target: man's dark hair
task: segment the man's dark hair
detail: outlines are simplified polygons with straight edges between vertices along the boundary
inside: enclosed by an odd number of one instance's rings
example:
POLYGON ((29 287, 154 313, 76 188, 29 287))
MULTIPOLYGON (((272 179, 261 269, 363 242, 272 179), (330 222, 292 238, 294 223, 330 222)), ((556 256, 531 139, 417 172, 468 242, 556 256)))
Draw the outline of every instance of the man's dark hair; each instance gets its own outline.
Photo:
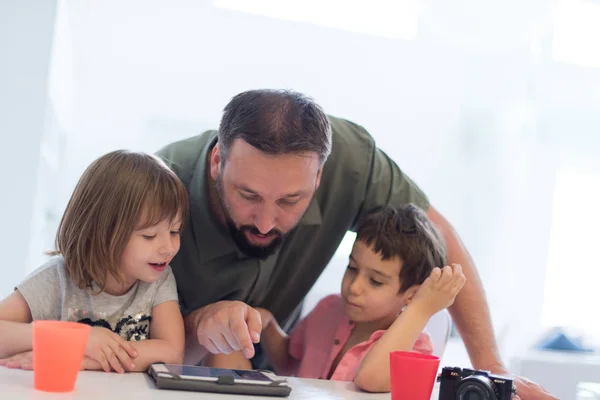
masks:
POLYGON ((402 263, 400 274, 401 287, 400 294, 414 285, 421 285, 435 267, 442 267, 446 264, 447 252, 443 237, 421 209, 411 204, 398 207, 394 207, 390 205, 376 209, 369 214, 361 224, 357 233, 357 239, 368 245, 386 261, 397 257, 402 263))
POLYGON ((259 150, 266 153, 275 155, 293 153, 312 152, 318 153, 322 166, 331 152, 332 144, 331 129, 329 121, 322 108, 309 97, 295 91, 262 89, 247 91, 234 96, 224 109, 218 132, 218 139, 223 162, 227 159, 231 145, 235 139, 240 138, 259 150))

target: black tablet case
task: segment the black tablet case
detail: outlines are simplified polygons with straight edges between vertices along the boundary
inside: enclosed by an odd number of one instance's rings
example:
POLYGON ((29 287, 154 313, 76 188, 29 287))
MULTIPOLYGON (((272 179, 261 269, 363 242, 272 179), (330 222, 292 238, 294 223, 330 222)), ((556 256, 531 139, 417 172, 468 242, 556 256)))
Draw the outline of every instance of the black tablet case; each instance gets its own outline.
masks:
POLYGON ((289 396, 291 389, 285 380, 274 380, 270 385, 264 385, 240 383, 234 382, 234 377, 230 376, 225 376, 219 377, 217 381, 205 381, 193 379, 186 379, 176 374, 169 372, 162 372, 158 373, 150 366, 148 373, 154 380, 158 388, 165 389, 195 391, 219 393, 285 397, 289 396), (163 374, 166 374, 172 377, 159 376, 163 374))

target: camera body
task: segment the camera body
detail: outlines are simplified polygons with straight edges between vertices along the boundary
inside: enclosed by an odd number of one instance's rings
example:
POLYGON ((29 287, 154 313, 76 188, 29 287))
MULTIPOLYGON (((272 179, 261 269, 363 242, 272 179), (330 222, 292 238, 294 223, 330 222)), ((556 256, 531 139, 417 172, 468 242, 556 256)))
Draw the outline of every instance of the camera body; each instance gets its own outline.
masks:
POLYGON ((459 400, 471 398, 478 398, 484 400, 511 400, 512 396, 516 391, 513 380, 499 375, 494 375, 487 371, 456 367, 444 367, 437 379, 440 383, 439 400, 459 400))

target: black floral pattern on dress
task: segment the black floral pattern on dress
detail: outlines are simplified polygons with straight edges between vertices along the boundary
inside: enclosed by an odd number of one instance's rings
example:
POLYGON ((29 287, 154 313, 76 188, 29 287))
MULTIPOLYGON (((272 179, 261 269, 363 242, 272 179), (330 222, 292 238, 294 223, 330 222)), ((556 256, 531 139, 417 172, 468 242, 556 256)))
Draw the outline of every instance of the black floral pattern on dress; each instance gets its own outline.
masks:
POLYGON ((146 314, 139 314, 134 316, 129 315, 122 318, 117 322, 113 329, 109 322, 102 318, 98 319, 85 318, 81 319, 77 322, 89 325, 93 327, 103 327, 116 333, 128 341, 140 341, 150 339, 150 334, 149 330, 152 317, 146 314))

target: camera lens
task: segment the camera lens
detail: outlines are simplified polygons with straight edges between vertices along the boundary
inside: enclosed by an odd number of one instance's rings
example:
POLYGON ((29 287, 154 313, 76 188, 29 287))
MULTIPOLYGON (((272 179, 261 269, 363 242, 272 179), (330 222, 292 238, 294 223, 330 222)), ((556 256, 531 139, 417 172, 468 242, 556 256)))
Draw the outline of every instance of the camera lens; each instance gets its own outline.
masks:
POLYGON ((491 382, 487 377, 479 375, 472 375, 463 379, 462 379, 456 388, 455 395, 455 400, 496 400, 497 397, 491 382))

